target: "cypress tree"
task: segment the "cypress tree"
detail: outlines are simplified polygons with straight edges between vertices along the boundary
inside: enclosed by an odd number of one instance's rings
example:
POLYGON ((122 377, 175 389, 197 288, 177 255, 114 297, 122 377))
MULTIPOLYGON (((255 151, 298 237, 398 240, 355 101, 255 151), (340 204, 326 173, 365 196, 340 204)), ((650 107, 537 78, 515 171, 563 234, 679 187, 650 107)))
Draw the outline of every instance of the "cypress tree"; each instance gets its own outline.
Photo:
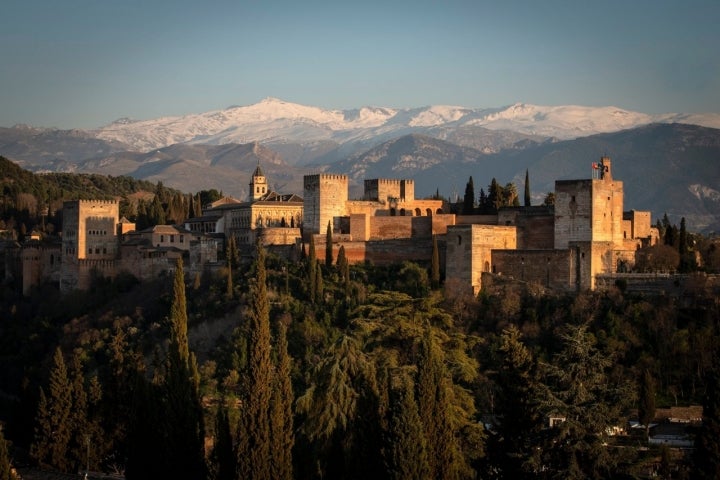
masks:
POLYGON ((442 353, 436 344, 429 326, 421 343, 421 348, 417 374, 418 406, 420 417, 423 421, 425 437, 428 447, 428 460, 430 471, 428 478, 437 479, 459 479, 460 466, 458 462, 458 448, 449 416, 451 408, 447 382, 448 373, 443 363, 442 353))
POLYGON ((464 215, 470 215, 474 213, 474 206, 475 199, 473 179, 471 175, 466 185, 465 193, 464 194, 463 209, 462 211, 464 215))
POLYGON ((73 463, 72 467, 73 471, 77 471, 86 464, 87 444, 90 439, 86 437, 89 433, 89 425, 87 416, 88 406, 88 398, 85 386, 85 379, 81 361, 78 355, 73 355, 71 362, 71 369, 72 407, 69 421, 72 426, 72 435, 68 450, 68 455, 73 463))
POLYGON ((319 304, 323 302, 324 296, 324 286, 322 270, 321 268, 316 268, 315 271, 315 297, 314 302, 319 304))
POLYGON ((528 207, 531 206, 531 197, 529 179, 529 172, 527 168, 526 170, 525 182, 524 191, 524 206, 528 207))
POLYGON ((350 286, 349 263, 345 253, 345 249, 343 245, 341 245, 338 254, 337 265, 342 284, 344 288, 345 294, 347 297, 349 294, 350 286))
POLYGON ((187 330, 187 315, 183 263, 181 258, 177 260, 173 288, 173 301, 170 311, 170 342, 168 354, 167 371, 164 385, 164 394, 166 398, 167 440, 165 447, 166 462, 169 477, 178 478, 188 475, 192 478, 202 478, 205 474, 204 451, 204 426, 197 382, 197 374, 194 356, 189 353, 187 330))
POLYGON ((222 403, 218 407, 215 418, 215 440, 212 453, 212 461, 214 465, 214 473, 213 478, 217 480, 235 480, 235 462, 233 450, 233 444, 227 408, 222 403))
POLYGON ((251 282, 248 315, 248 344, 250 349, 246 376, 247 386, 240 414, 237 455, 237 473, 240 478, 258 480, 271 480, 270 433, 269 409, 272 392, 272 374, 269 317, 269 303, 267 293, 265 261, 265 250, 258 244, 254 271, 256 276, 251 282))
POLYGON ((493 178, 489 186, 487 200, 489 209, 493 212, 496 212, 498 208, 502 205, 502 197, 501 186, 497 182, 495 178, 493 178))
POLYGON ((317 292, 317 280, 316 275, 317 263, 314 240, 314 235, 310 234, 310 239, 308 257, 308 271, 309 293, 310 300, 314 303, 316 298, 317 292))
POLYGON ((432 249, 431 272, 431 285, 433 289, 439 288, 440 284, 440 268, 439 253, 437 241, 437 236, 433 234, 432 241, 432 249))
POLYGON ((31 455, 38 463, 66 472, 70 471, 71 467, 68 455, 68 447, 72 434, 72 426, 70 421, 72 404, 72 387, 69 381, 66 366, 59 346, 55 351, 53 359, 53 366, 50 373, 49 396, 47 398, 41 388, 40 399, 36 421, 35 439, 31 448, 31 455))
POLYGON ((281 320, 278 325, 276 352, 275 380, 274 380, 270 422, 272 431, 271 440, 272 469, 271 478, 279 480, 291 480, 293 476, 292 449, 294 444, 293 421, 293 414, 292 407, 294 400, 291 379, 291 359, 287 350, 288 345, 285 325, 281 320))
POLYGON ((326 267, 330 268, 333 263, 333 249, 332 245, 333 239, 333 235, 331 221, 329 220, 328 222, 326 234, 325 260, 326 267))
POLYGON ((9 456, 7 444, 1 427, 0 429, 0 480, 13 480, 14 476, 12 473, 12 469, 9 456))
POLYGON ((409 480, 429 478, 430 474, 423 425, 418 412, 418 406, 415 400, 412 385, 407 385, 411 381, 403 379, 402 385, 395 388, 390 388, 390 401, 388 426, 387 463, 389 479, 409 480))
POLYGON ((653 379, 648 369, 644 369, 639 381, 638 398, 638 415, 640 423, 645 426, 646 439, 649 434, 650 423, 653 419, 655 415, 655 388, 653 379))

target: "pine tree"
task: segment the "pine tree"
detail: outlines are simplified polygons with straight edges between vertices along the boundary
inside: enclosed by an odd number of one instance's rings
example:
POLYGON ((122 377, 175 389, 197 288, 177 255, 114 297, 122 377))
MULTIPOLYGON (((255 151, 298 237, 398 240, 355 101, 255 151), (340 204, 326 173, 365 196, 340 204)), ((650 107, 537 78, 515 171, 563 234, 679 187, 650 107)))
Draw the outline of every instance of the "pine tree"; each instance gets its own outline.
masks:
POLYGON ((291 359, 287 350, 287 343, 286 326, 281 320, 278 324, 275 375, 272 395, 271 418, 270 422, 272 431, 271 438, 272 444, 271 448, 272 466, 271 478, 279 480, 291 480, 293 476, 292 449, 294 444, 293 415, 292 408, 294 401, 291 379, 291 359))
POLYGON ((36 421, 35 439, 31 448, 31 455, 38 463, 66 472, 70 472, 72 467, 69 460, 68 449, 72 434, 72 425, 70 421, 72 405, 72 387, 69 380, 62 352, 58 346, 53 357, 53 366, 50 373, 49 396, 47 398, 41 388, 40 399, 36 421))
POLYGON ((418 364, 417 383, 418 396, 417 400, 420 417, 424 423, 424 431, 428 449, 428 460, 430 471, 428 478, 437 479, 454 479, 459 478, 460 469, 459 460, 459 448, 454 434, 449 415, 452 408, 449 397, 448 374, 443 362, 441 349, 436 345, 429 326, 422 340, 418 364))
POLYGON ((247 387, 240 414, 237 455, 237 474, 242 479, 267 480, 271 478, 270 432, 269 409, 272 392, 272 375, 269 314, 269 303, 267 294, 265 256, 265 250, 258 244, 254 270, 255 275, 251 282, 248 315, 248 344, 250 350, 246 375, 247 387))
POLYGON ((524 206, 528 207, 531 206, 531 197, 529 179, 529 172, 527 168, 526 170, 525 182, 524 191, 524 206))
POLYGON ((330 219, 328 222, 326 234, 325 260, 326 268, 332 267, 333 261, 333 248, 332 244, 333 240, 333 234, 332 227, 330 219))
POLYGON ((462 213, 465 215, 472 215, 474 212, 475 204, 474 206, 475 198, 473 179, 471 175, 468 182, 467 181, 464 197, 462 213))
POLYGON ((11 466, 7 443, 3 433, 2 428, 0 428, 0 480, 13 480, 14 476, 12 472, 12 468, 11 466))
POLYGON ((433 235, 432 240, 432 246, 431 269, 431 285, 433 289, 439 288, 440 284, 440 270, 439 251, 437 241, 437 235, 433 235))
POLYGON ((390 406, 389 410, 387 452, 388 478, 398 480, 411 480, 429 478, 430 471, 428 461, 426 439, 424 435, 423 424, 418 412, 418 408, 413 391, 414 387, 409 379, 402 378, 401 385, 390 389, 390 406))

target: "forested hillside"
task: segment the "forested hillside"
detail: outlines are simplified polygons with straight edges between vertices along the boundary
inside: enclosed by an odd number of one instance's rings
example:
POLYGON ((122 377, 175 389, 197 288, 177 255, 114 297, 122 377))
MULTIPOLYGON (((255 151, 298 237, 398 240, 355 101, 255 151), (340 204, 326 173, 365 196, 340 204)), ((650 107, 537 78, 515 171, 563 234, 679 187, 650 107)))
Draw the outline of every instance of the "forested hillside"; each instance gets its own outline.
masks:
MULTIPOLYGON (((611 437, 612 427, 626 425, 650 390, 657 406, 703 404, 717 377, 720 306, 718 292, 707 289, 700 280, 681 297, 643 297, 616 290, 560 296, 535 285, 500 285, 473 297, 454 285, 437 286, 438 268, 407 263, 393 267, 349 266, 343 253, 320 262, 311 243, 307 257, 293 264, 259 251, 253 265, 240 265, 231 248, 226 276, 183 278, 181 263, 173 279, 140 285, 126 275, 111 281, 97 278, 91 292, 63 297, 47 286, 24 299, 4 290, 0 310, 0 413, 15 461, 73 473, 85 468, 88 440, 90 470, 124 472, 127 478, 214 478, 634 478, 649 475, 662 453, 659 448, 639 449, 643 435, 611 437), (550 427, 549 417, 565 419, 550 427)), ((691 475, 696 467, 690 456, 674 455, 666 462, 674 477, 691 475)), ((717 459, 718 452, 703 449, 706 458, 717 459)))
POLYGON ((220 193, 216 191, 205 191, 196 199, 177 190, 165 187, 160 181, 156 184, 126 176, 108 176, 96 174, 53 173, 35 174, 21 168, 13 162, 0 156, 0 230, 8 230, 6 235, 18 237, 35 230, 51 235, 61 226, 62 203, 67 200, 97 199, 106 200, 114 199, 120 201, 120 215, 137 222, 144 227, 172 220, 179 222, 191 216, 191 212, 199 214, 199 203, 195 207, 194 200, 207 201, 219 198, 220 193))

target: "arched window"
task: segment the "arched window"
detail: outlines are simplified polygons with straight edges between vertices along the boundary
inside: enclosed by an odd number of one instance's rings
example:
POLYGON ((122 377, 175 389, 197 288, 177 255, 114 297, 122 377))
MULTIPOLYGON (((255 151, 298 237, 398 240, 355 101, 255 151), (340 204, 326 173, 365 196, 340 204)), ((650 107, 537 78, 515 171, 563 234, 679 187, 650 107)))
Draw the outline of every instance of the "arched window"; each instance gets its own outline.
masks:
POLYGON ((432 216, 432 209, 428 208, 426 210, 426 215, 428 216, 432 216))
POLYGON ((416 208, 415 211, 415 216, 422 216, 422 212, 420 208, 416 208))

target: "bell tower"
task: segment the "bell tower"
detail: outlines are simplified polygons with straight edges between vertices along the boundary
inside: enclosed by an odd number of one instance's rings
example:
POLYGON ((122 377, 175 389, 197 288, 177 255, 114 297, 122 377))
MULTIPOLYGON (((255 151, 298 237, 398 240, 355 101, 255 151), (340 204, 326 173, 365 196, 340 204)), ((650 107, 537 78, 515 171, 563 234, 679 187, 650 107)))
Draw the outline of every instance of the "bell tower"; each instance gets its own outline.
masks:
POLYGON ((268 189, 267 180, 258 162, 258 164, 253 174, 252 179, 249 185, 249 201, 256 201, 263 197, 264 195, 268 193, 268 189))

